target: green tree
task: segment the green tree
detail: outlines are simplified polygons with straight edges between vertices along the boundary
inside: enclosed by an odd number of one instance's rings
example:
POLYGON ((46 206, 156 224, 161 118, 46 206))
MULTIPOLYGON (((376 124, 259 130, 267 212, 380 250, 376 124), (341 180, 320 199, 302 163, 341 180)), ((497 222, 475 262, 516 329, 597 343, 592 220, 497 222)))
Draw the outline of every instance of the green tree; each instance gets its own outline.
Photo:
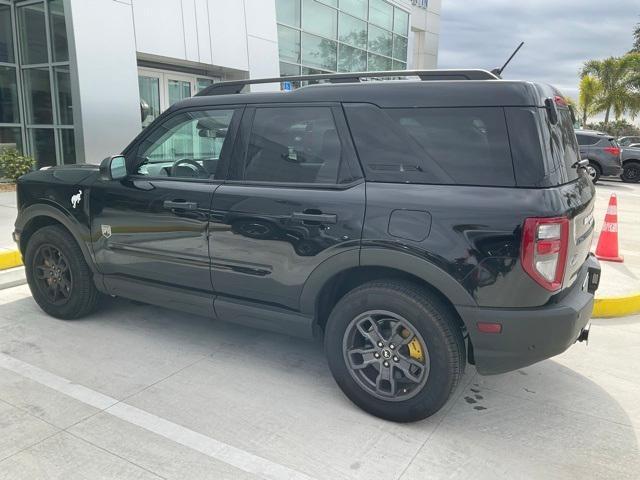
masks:
POLYGON ((608 124, 612 112, 617 120, 628 112, 633 118, 640 110, 640 95, 637 88, 638 84, 638 69, 640 65, 640 54, 630 54, 622 57, 612 57, 602 60, 590 60, 585 63, 581 73, 581 78, 590 75, 597 79, 601 85, 602 89, 594 104, 595 111, 605 111, 604 123, 608 124))
POLYGON ((600 95, 601 95, 602 87, 599 81, 594 77, 590 75, 584 75, 581 80, 579 86, 579 97, 578 104, 579 108, 582 113, 582 121, 583 125, 587 123, 588 117, 590 115, 598 113, 595 107, 596 102, 600 95))

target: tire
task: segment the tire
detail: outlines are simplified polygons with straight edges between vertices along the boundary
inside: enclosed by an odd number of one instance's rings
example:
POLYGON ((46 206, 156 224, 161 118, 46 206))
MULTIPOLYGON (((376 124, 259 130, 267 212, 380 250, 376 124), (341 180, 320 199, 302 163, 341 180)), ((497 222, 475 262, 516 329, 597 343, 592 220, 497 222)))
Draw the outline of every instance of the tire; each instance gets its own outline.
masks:
POLYGON ((25 252, 25 270, 28 283, 34 299, 43 311, 54 317, 67 320, 75 319, 85 316, 94 310, 100 294, 95 287, 91 270, 87 264, 80 248, 70 233, 64 228, 60 226, 48 226, 36 231, 29 239, 25 252))
POLYGON ((587 172, 591 178, 593 183, 596 184, 599 180, 602 172, 600 167, 597 163, 590 161, 588 166, 587 168, 587 172))
MULTIPOLYGON (((399 422, 411 422, 426 418, 436 413, 447 401, 459 383, 466 365, 465 348, 461 330, 456 322, 455 313, 437 297, 412 282, 393 280, 380 280, 365 284, 347 293, 336 305, 330 315, 325 331, 324 345, 330 369, 337 383, 347 397, 359 407, 371 414, 384 419, 399 422), (422 343, 423 360, 419 361, 405 344, 392 350, 393 334, 384 329, 384 324, 393 325, 391 332, 400 324, 400 332, 411 330, 403 340, 416 339, 422 343), (356 325, 367 326, 367 315, 375 321, 379 329, 377 333, 385 339, 381 350, 368 339, 356 325), (407 364, 407 359, 424 366, 421 377, 420 368, 409 367, 414 369, 410 374, 416 381, 411 381, 401 368, 407 364), (381 371, 391 372, 394 386, 390 381, 382 380, 381 371), (369 352, 354 361, 353 351, 369 352), (361 360, 365 368, 354 369, 350 363, 357 363, 361 360), (383 358, 388 359, 389 368, 384 370, 383 358), (352 346, 356 341, 363 341, 362 346, 352 346), (373 359, 377 352, 379 359, 373 359), (376 387, 372 385, 375 376, 376 387), (374 365, 370 362, 382 362, 374 365)), ((373 327, 366 334, 372 335, 373 327)))
POLYGON ((640 182, 640 162, 636 161, 628 161, 623 166, 623 173, 621 174, 621 178, 624 182, 629 183, 636 183, 640 182))

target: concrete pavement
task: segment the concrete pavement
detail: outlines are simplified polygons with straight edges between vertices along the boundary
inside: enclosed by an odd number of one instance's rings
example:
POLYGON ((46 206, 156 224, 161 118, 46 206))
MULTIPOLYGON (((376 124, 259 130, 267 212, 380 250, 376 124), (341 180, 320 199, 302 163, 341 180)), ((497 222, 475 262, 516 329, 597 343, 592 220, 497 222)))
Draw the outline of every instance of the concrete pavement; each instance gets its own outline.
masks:
POLYGON ((361 412, 342 395, 332 379, 318 344, 234 326, 123 300, 108 299, 96 313, 83 320, 67 322, 48 317, 37 308, 26 286, 3 290, 0 296, 0 479, 78 478, 157 479, 402 479, 451 478, 455 479, 636 478, 640 467, 638 440, 640 429, 640 317, 593 322, 590 345, 579 344, 554 359, 504 375, 480 378, 470 366, 459 389, 439 414, 423 422, 406 425, 385 422, 361 412))
POLYGON ((12 250, 16 248, 16 245, 11 236, 13 229, 17 213, 17 201, 15 192, 0 192, 0 252, 4 250, 12 250))

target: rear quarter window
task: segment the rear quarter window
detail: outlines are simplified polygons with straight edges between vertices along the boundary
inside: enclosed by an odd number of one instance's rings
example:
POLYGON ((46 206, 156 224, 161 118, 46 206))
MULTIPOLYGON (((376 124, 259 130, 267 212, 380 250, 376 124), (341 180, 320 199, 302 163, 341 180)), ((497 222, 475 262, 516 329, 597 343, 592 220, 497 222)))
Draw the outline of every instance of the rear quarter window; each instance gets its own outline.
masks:
POLYGON ((579 174, 578 170, 575 165, 580 160, 579 147, 574 129, 570 111, 568 108, 558 108, 558 124, 550 126, 551 130, 551 149, 552 155, 560 172, 561 171, 564 182, 570 182, 578 178, 579 174))
POLYGON ((350 104, 345 106, 348 121, 360 159, 368 179, 374 181, 494 186, 515 186, 515 180, 504 111, 500 108, 392 108, 382 109, 369 104, 350 104))

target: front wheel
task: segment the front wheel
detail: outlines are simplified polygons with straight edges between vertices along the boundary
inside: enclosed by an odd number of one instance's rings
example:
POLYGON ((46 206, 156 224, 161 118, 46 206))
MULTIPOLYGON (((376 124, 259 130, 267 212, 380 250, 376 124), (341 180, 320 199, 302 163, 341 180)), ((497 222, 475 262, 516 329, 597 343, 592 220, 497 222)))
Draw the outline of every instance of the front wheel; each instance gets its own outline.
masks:
POLYGON ((466 361, 463 338, 453 312, 438 298, 426 290, 410 282, 389 280, 370 282, 347 293, 334 308, 328 320, 325 332, 325 349, 331 371, 337 383, 348 398, 365 411, 384 419, 401 422, 417 421, 434 414, 444 405, 456 387, 464 371, 466 361))
POLYGON ((640 182, 640 162, 631 161, 624 164, 623 169, 623 173, 621 174, 621 178, 624 182, 631 183, 636 183, 640 182))
POLYGON ((61 319, 74 319, 89 314, 94 308, 98 299, 98 292, 93 282, 92 273, 86 262, 81 250, 75 240, 67 230, 60 226, 47 226, 35 232, 29 239, 25 252, 25 272, 29 286, 36 303, 48 314, 61 319))

